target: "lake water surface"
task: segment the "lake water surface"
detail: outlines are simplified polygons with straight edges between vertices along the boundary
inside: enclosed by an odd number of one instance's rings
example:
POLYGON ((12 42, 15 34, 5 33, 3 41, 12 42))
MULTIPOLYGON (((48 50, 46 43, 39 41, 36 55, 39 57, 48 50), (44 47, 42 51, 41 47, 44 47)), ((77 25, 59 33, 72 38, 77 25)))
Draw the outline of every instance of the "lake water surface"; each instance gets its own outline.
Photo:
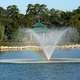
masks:
MULTIPOLYGON (((0 80, 80 80, 80 63, 75 63, 75 62, 73 63, 37 63, 33 64, 33 63, 18 64, 14 63, 15 64, 9 63, 0 63, 0 80)), ((20 59, 31 58, 31 59, 35 58, 37 60, 42 58, 43 57, 42 54, 34 53, 36 52, 32 53, 31 51, 13 51, 11 52, 0 52, 0 59, 20 59)), ((80 49, 71 49, 67 50, 56 50, 52 57, 61 58, 80 58, 80 49)))
POLYGON ((57 63, 59 64, 0 64, 0 80, 80 80, 80 64, 78 63, 67 63, 61 64, 57 63))

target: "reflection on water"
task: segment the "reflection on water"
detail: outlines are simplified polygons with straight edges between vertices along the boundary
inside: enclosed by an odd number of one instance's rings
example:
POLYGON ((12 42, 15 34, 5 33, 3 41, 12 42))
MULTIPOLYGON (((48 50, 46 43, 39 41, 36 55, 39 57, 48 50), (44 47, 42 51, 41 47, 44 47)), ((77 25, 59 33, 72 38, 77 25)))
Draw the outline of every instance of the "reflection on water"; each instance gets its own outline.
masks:
POLYGON ((80 49, 75 48, 73 49, 69 49, 57 50, 54 52, 52 57, 59 58, 80 58, 80 49))
MULTIPOLYGON (((27 50, 23 51, 12 51, 0 52, 0 59, 26 59, 37 60, 41 60, 45 59, 44 53, 35 52, 29 51, 25 51, 27 50)), ((55 51, 52 56, 52 58, 80 58, 80 49, 74 48, 76 49, 71 49, 65 50, 67 49, 63 50, 55 50, 55 51)))
POLYGON ((7 52, 3 51, 5 52, 0 52, 0 59, 35 59, 36 60, 43 59, 43 57, 41 53, 40 54, 36 52, 28 51, 24 50, 26 51, 5 51, 7 52))

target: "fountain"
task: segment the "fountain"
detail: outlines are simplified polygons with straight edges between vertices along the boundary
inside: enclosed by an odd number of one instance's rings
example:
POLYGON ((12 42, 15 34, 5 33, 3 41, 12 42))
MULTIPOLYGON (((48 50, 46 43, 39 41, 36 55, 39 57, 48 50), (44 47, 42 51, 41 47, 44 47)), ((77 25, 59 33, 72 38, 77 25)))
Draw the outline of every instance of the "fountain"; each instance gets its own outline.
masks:
POLYGON ((64 29, 66 28, 62 29, 58 30, 59 29, 49 29, 44 25, 41 23, 39 22, 34 25, 36 27, 32 29, 27 29, 26 32, 31 36, 30 39, 31 37, 31 42, 35 42, 34 41, 38 44, 40 48, 43 52, 45 55, 47 60, 49 60, 54 52, 56 48, 56 46, 60 41, 64 34, 65 36, 66 32, 70 29, 64 29))
MULTIPOLYGON (((63 62, 79 62, 80 60, 76 58, 76 59, 65 57, 60 57, 62 58, 58 57, 54 56, 56 57, 52 56, 55 55, 56 46, 57 46, 62 43, 65 39, 65 35, 67 34, 68 35, 67 33, 73 33, 71 32, 72 30, 74 33, 75 29, 74 31, 71 29, 73 28, 61 28, 55 29, 57 28, 51 29, 47 28, 46 26, 39 22, 35 24, 32 29, 29 28, 25 28, 19 30, 22 31, 20 33, 18 37, 22 39, 19 39, 23 41, 21 42, 25 43, 26 46, 22 46, 22 45, 24 44, 22 44, 21 43, 21 48, 19 47, 18 46, 19 50, 20 51, 13 52, 15 51, 11 52, 10 53, 12 54, 8 54, 7 51, 4 55, 3 53, 3 57, 2 56, 2 54, 0 58, 1 58, 4 58, 0 60, 0 62, 16 63, 53 63, 60 62, 58 63, 63 62), (20 36, 21 33, 22 36, 20 36), (39 53, 36 52, 38 51, 39 53), (23 47, 23 50, 22 48, 22 47, 23 47), (35 44, 32 44, 33 43, 35 44), (39 50, 36 50, 37 49, 39 50), (9 59, 10 58, 12 59, 9 59)), ((59 47, 61 47, 60 45, 59 47)))
POLYGON ((52 30, 54 31, 50 30, 47 32, 46 33, 44 32, 41 34, 37 32, 33 31, 35 30, 29 29, 29 31, 36 40, 36 41, 39 45, 45 55, 48 60, 50 59, 56 48, 56 46, 60 41, 62 37, 68 30, 69 29, 65 29, 62 31, 61 29, 60 31, 54 30, 52 30))

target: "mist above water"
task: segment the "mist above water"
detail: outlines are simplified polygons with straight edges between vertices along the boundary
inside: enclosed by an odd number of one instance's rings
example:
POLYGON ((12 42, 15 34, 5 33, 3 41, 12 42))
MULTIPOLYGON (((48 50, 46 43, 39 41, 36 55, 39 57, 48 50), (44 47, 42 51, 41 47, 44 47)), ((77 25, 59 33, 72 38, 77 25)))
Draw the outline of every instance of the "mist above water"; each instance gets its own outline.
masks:
POLYGON ((39 35, 41 34, 34 32, 32 29, 31 32, 35 38, 36 38, 40 45, 40 47, 43 51, 43 52, 48 60, 50 59, 56 48, 56 46, 59 42, 64 34, 66 33, 68 29, 64 29, 63 31, 61 30, 50 30, 46 33, 42 33, 42 35, 39 35), (46 36, 43 36, 44 35, 46 36))
POLYGON ((65 40, 70 40, 68 39, 71 38, 71 37, 74 32, 78 32, 74 29, 70 28, 62 28, 58 29, 52 28, 54 29, 49 29, 45 32, 44 30, 37 29, 36 31, 33 29, 22 29, 21 31, 23 32, 22 41, 25 42, 34 43, 34 45, 38 44, 40 48, 41 49, 42 49, 44 55, 45 53, 46 58, 49 60, 54 53, 55 49, 56 49, 56 45, 60 44, 61 41, 61 43, 67 41, 65 40), (67 37, 67 39, 65 38, 67 37))

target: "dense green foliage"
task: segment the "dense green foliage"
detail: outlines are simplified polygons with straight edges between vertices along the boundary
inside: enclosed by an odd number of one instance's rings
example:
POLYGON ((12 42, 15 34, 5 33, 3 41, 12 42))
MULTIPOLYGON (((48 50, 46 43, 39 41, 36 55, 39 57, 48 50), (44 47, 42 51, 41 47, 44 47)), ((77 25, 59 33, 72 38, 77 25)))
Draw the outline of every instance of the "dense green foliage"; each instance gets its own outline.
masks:
POLYGON ((69 26, 74 27, 78 29, 78 32, 80 32, 80 7, 79 7, 76 9, 72 11, 65 11, 57 10, 53 8, 52 9, 48 9, 46 5, 44 4, 28 4, 28 6, 26 8, 26 14, 21 14, 19 11, 18 7, 15 5, 11 5, 9 6, 5 9, 1 7, 0 8, 0 41, 7 41, 12 40, 14 39, 13 35, 14 36, 15 33, 16 35, 17 30, 22 27, 29 27, 31 28, 33 24, 35 24, 38 20, 39 19, 45 24, 49 27, 53 27, 53 25, 61 27, 64 26, 68 27, 69 26))

